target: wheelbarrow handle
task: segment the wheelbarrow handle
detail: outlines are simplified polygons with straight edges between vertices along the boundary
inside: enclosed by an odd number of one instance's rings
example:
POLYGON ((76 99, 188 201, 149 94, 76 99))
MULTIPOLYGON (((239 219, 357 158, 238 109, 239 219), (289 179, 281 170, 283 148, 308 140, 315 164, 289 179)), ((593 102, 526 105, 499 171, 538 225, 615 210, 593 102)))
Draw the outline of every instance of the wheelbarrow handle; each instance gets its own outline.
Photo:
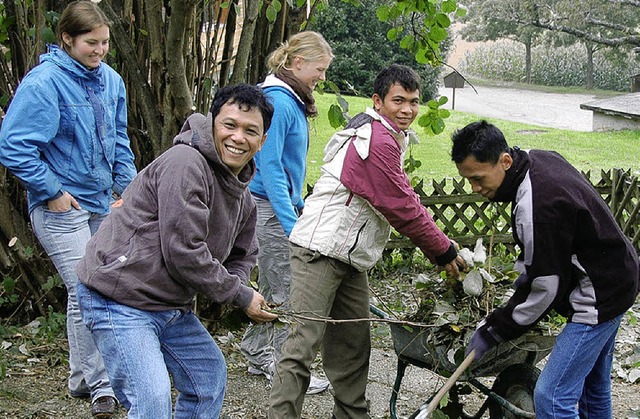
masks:
POLYGON ((386 319, 390 316, 379 308, 372 304, 369 305, 370 312, 378 316, 378 317, 382 319, 386 319))
POLYGON ((431 401, 426 407, 426 409, 422 406, 418 415, 411 416, 417 419, 424 419, 430 417, 431 413, 433 413, 438 406, 440 401, 451 388, 462 374, 471 364, 474 360, 475 356, 475 349, 473 349, 467 356, 445 383, 442 388, 438 391, 431 401))

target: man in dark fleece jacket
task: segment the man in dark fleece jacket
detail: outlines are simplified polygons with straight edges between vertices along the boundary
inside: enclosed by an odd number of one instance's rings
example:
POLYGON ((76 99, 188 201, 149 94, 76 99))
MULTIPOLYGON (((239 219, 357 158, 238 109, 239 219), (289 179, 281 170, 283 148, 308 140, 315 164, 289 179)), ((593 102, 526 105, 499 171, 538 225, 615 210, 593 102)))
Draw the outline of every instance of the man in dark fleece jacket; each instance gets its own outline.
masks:
POLYGON ((532 327, 552 309, 567 317, 567 322, 537 382, 534 394, 536 418, 612 418, 610 377, 615 339, 622 316, 633 304, 638 293, 639 273, 637 252, 621 230, 606 203, 585 177, 556 152, 537 150, 523 151, 516 147, 509 148, 501 131, 484 120, 470 124, 453 134, 452 158, 461 176, 469 180, 474 191, 495 202, 512 202, 512 233, 522 251, 516 266, 520 272, 515 292, 506 305, 495 310, 479 324, 467 349, 467 354, 475 348, 477 360, 497 343, 518 337, 532 327))
POLYGON ((189 117, 171 147, 137 175, 124 192, 122 205, 114 209, 88 244, 86 254, 77 267, 79 278, 78 293, 83 320, 90 329, 102 356, 116 396, 128 411, 128 418, 172 418, 171 379, 179 393, 175 408, 175 417, 219 417, 226 383, 226 365, 223 355, 210 335, 191 310, 196 293, 202 293, 212 301, 237 304, 256 322, 271 321, 277 316, 262 310, 266 303, 262 296, 247 285, 250 271, 255 264, 258 250, 255 236, 256 206, 247 187, 255 172, 253 157, 264 143, 274 109, 258 87, 242 84, 223 88, 215 95, 210 115, 195 114, 189 117))

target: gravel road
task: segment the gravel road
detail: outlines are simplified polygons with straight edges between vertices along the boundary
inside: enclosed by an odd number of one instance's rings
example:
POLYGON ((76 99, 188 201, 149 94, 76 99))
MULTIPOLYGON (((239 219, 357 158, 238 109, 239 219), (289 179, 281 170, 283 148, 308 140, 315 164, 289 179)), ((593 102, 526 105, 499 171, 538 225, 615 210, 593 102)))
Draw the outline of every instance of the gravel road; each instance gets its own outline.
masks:
POLYGON ((472 113, 480 116, 496 118, 548 127, 580 131, 592 131, 592 112, 580 109, 580 104, 598 99, 597 95, 549 93, 531 90, 521 90, 507 87, 479 86, 472 87, 465 83, 464 88, 455 88, 455 96, 452 88, 440 88, 440 94, 448 97, 449 101, 444 107, 450 109, 472 113))

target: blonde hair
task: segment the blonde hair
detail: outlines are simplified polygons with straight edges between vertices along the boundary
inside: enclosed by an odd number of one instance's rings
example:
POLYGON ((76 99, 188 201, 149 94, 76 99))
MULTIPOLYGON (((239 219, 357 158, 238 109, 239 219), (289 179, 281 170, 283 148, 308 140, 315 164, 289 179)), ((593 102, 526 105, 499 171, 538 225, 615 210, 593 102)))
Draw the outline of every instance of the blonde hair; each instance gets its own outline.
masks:
POLYGON ((303 31, 292 36, 269 55, 267 63, 271 72, 275 73, 284 68, 289 68, 295 57, 300 57, 306 61, 310 62, 319 61, 328 58, 331 60, 334 58, 331 47, 321 34, 313 31, 303 31))
POLYGON ((63 49, 67 50, 68 46, 64 42, 62 38, 62 33, 67 33, 73 38, 79 35, 90 32, 96 28, 102 26, 110 27, 111 23, 99 6, 91 1, 78 0, 68 4, 61 16, 57 28, 57 35, 59 44, 63 49))

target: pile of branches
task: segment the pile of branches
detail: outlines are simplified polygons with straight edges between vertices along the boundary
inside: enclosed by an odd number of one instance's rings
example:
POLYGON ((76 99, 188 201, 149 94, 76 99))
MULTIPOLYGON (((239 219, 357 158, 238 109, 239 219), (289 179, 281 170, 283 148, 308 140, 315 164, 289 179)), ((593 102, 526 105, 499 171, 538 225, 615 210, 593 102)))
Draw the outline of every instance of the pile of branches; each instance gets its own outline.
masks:
MULTIPOLYGON (((481 239, 479 239, 474 250, 464 249, 460 251, 468 266, 468 270, 457 279, 439 277, 435 279, 420 273, 414 280, 417 305, 415 312, 405 315, 404 320, 413 324, 420 323, 425 325, 424 330, 416 330, 415 326, 402 326, 406 331, 413 334, 412 340, 419 340, 423 350, 427 349, 432 355, 432 362, 440 362, 444 356, 452 365, 458 364, 464 357, 464 350, 477 325, 481 321, 497 307, 505 304, 514 292, 513 283, 518 276, 518 272, 514 270, 512 258, 506 253, 487 256, 481 239)), ((530 333, 549 335, 563 320, 556 315, 538 323, 530 333)), ((396 347, 397 352, 409 349, 396 347)), ((405 333, 397 330, 396 333, 405 333)))

